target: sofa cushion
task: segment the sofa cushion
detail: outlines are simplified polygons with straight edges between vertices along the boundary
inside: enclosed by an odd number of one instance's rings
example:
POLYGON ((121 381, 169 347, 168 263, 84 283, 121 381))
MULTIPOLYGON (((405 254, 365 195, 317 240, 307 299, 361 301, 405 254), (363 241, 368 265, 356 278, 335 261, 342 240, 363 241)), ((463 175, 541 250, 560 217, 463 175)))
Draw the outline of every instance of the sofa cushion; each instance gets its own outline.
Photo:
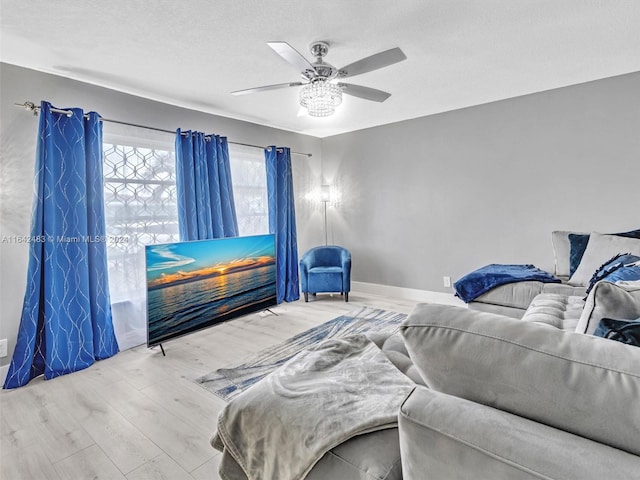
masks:
POLYGON ((611 283, 607 281, 601 281, 596 284, 587 297, 580 319, 576 328, 576 332, 580 333, 593 334, 602 318, 613 318, 621 320, 631 320, 640 316, 640 281, 611 283))
POLYGON ((367 334, 368 338, 379 347, 390 361, 403 373, 417 384, 424 385, 424 382, 417 369, 410 358, 403 339, 400 333, 374 332, 367 334))
POLYGON ((324 455, 305 478, 305 480, 325 480, 329 479, 352 480, 402 480, 402 471, 397 427, 383 430, 357 436, 339 445, 324 455))
POLYGON ((486 293, 476 298, 474 302, 511 307, 526 310, 533 298, 541 292, 545 284, 537 281, 526 281, 522 282, 511 283, 499 286, 492 289, 486 293))
POLYGON ((620 253, 629 253, 640 257, 640 239, 625 237, 614 235, 604 235, 596 233, 592 233, 579 265, 569 280, 568 284, 586 286, 593 275, 600 266, 609 259, 620 253))
POLYGON ((506 412, 431 390, 418 387, 409 396, 401 407, 399 418, 400 448, 402 456, 404 480, 445 479, 457 478, 527 480, 535 479, 556 480, 591 480, 636 478, 638 471, 638 457, 622 451, 506 412))
POLYGON ((474 302, 517 308, 525 310, 530 306, 532 300, 541 293, 550 293, 577 296, 585 294, 585 288, 581 286, 574 286, 562 283, 545 283, 534 281, 525 281, 502 285, 494 288, 488 292, 476 298, 474 302))
POLYGON ((637 403, 640 390, 640 349, 604 339, 548 327, 507 317, 446 305, 418 304, 400 328, 409 354, 429 388, 487 405, 640 455, 640 409, 629 407, 637 403))
POLYGON ((585 302, 581 296, 571 296, 548 293, 542 293, 535 297, 522 318, 523 321, 533 322, 551 326, 560 329, 574 331, 580 318, 585 302))
POLYGON ((585 287, 581 286, 575 286, 564 283, 557 284, 544 284, 541 293, 562 294, 560 295, 577 296, 584 295, 585 287))
POLYGON ((522 317, 526 311, 526 309, 491 304, 479 302, 469 302, 468 307, 469 309, 474 310, 503 315, 518 319, 522 317))

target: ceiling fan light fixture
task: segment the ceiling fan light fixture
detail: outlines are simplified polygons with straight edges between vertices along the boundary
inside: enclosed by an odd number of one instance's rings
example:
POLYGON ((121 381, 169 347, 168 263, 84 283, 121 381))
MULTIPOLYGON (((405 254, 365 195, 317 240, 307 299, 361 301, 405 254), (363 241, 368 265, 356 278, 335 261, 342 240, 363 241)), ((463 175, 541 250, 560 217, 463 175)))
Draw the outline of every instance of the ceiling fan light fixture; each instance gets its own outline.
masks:
POLYGON ((299 102, 302 107, 306 108, 309 115, 315 117, 327 117, 333 115, 336 109, 342 102, 342 93, 368 101, 383 102, 390 97, 390 93, 364 86, 337 82, 340 80, 384 68, 404 60, 408 57, 397 47, 364 58, 338 69, 323 60, 328 52, 329 46, 327 42, 319 41, 311 44, 311 53, 316 59, 315 63, 310 62, 290 45, 282 41, 268 42, 268 46, 288 63, 300 71, 301 81, 276 84, 234 91, 232 95, 241 95, 258 92, 274 90, 291 87, 302 87, 299 97, 299 102))
POLYGON ((310 116, 317 117, 326 117, 334 114, 336 107, 342 103, 342 88, 336 84, 330 83, 327 79, 319 78, 304 86, 300 93, 300 105, 306 108, 310 116))

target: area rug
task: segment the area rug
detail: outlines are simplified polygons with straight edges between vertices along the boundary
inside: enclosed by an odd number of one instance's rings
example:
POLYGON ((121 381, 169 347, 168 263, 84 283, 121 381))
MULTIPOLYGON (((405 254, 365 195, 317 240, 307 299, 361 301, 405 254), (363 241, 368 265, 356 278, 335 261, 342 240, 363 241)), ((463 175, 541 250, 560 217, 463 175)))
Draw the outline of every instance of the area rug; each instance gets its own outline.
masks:
POLYGON ((195 380, 201 386, 224 400, 229 401, 276 369, 281 365, 301 351, 329 338, 354 334, 374 332, 387 332, 392 333, 398 330, 401 323, 406 318, 406 314, 366 307, 357 310, 330 320, 320 325, 296 335, 280 344, 265 349, 240 365, 218 369, 195 380))

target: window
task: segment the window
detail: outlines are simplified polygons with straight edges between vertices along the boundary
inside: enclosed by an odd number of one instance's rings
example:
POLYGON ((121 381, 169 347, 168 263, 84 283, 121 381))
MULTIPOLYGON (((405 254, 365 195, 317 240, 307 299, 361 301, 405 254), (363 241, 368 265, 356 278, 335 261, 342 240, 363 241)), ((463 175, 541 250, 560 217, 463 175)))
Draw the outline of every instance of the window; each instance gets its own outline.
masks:
POLYGON ((231 172, 239 235, 244 236, 263 234, 269 234, 267 189, 266 184, 266 169, 264 152, 261 148, 230 144, 229 149, 231 172))
POLYGON ((115 302, 122 295, 126 296, 133 282, 137 283, 140 278, 134 267, 139 263, 137 258, 146 245, 178 241, 178 227, 174 151, 162 150, 104 143, 104 180, 106 231, 108 239, 108 256, 111 294, 115 302))
MULTIPOLYGON (((103 162, 105 214, 107 242, 107 256, 114 327, 121 351, 146 342, 146 284, 145 245, 179 241, 175 163, 173 140, 169 134, 154 138, 152 132, 136 128, 129 129, 124 132, 108 132, 105 124, 104 158, 103 162)), ((239 234, 244 236, 268 233, 268 210, 264 151, 260 148, 229 144, 231 171, 239 234)))
POLYGON ((158 139, 151 137, 153 133, 137 128, 128 129, 125 134, 108 132, 105 124, 105 140, 103 144, 103 170, 108 272, 114 327, 121 351, 146 342, 146 288, 145 245, 179 241, 174 149, 171 136, 164 134, 158 139))

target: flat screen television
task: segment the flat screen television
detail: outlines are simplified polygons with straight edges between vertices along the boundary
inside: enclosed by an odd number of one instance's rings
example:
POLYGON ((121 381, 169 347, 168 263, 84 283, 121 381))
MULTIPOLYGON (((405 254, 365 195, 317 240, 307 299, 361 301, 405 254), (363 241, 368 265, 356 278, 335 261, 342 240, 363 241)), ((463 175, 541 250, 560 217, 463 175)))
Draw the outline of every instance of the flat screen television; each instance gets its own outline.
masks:
POLYGON ((276 287, 275 236, 270 235, 251 236, 153 245, 145 246, 147 286, 147 345, 151 347, 175 338, 239 316, 268 308, 277 304, 276 287))

